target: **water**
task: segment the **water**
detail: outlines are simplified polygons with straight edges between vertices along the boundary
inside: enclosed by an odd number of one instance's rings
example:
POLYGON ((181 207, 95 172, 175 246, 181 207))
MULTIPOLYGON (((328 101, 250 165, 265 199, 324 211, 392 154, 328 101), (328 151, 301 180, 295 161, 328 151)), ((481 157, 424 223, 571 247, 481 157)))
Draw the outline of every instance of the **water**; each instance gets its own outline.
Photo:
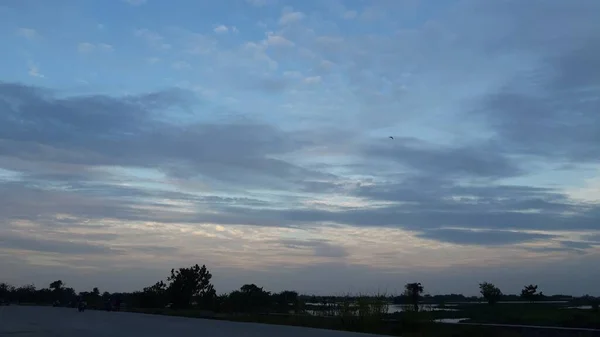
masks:
POLYGON ((581 305, 579 306, 574 306, 565 308, 568 309, 574 309, 591 310, 592 308, 592 306, 590 305, 581 305))
MULTIPOLYGON (((453 306, 457 306, 455 305, 445 305, 444 307, 440 307, 438 304, 420 304, 419 307, 419 311, 458 311, 457 309, 449 308, 446 307, 453 306)), ((401 312, 409 310, 409 311, 413 309, 411 305, 395 305, 393 304, 388 307, 387 313, 392 313, 401 312)))
POLYGON ((437 319, 433 321, 440 323, 445 323, 456 324, 469 319, 470 318, 443 318, 441 319, 437 319))
MULTIPOLYGON (((458 304, 451 304, 441 307, 437 304, 419 304, 419 311, 458 311, 457 309, 449 308, 448 307, 456 306, 458 304)), ((386 313, 390 314, 399 312, 408 311, 413 311, 413 305, 405 305, 389 304, 386 309, 386 313)), ((306 310, 307 314, 318 316, 323 316, 337 312, 332 306, 328 308, 323 310, 306 310)), ((320 305, 322 304, 316 303, 306 303, 313 305, 320 305)))

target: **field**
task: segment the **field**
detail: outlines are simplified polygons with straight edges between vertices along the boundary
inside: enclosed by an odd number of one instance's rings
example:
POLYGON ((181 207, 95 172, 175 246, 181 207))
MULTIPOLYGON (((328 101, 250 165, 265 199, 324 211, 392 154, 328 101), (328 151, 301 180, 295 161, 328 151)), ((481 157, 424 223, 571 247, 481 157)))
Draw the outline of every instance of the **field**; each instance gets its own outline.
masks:
POLYGON ((505 337, 520 336, 600 336, 600 332, 499 326, 480 326, 437 323, 435 320, 453 318, 470 318, 464 322, 474 323, 524 325, 556 327, 600 329, 600 314, 591 310, 568 309, 566 304, 535 303, 531 304, 500 304, 492 306, 485 304, 464 304, 453 306, 453 311, 424 311, 419 313, 409 312, 390 314, 383 318, 351 316, 326 317, 310 315, 246 315, 216 314, 192 310, 152 309, 132 309, 136 311, 154 314, 193 317, 210 317, 217 320, 223 320, 297 326, 380 334, 398 336, 420 336, 424 337, 467 336, 505 337))

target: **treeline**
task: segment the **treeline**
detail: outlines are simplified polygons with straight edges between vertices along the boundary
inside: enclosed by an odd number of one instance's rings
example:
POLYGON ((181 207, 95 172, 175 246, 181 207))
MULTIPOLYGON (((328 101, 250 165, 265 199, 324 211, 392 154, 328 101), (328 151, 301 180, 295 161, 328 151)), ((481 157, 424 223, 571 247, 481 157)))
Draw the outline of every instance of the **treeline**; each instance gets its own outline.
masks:
POLYGON ((162 308, 185 309, 191 308, 216 312, 239 313, 299 313, 309 309, 322 309, 329 304, 350 303, 366 303, 370 310, 377 307, 377 311, 387 311, 383 305, 391 303, 404 305, 418 311, 420 304, 441 304, 455 302, 476 302, 485 301, 492 304, 502 301, 588 301, 597 303, 596 299, 590 296, 578 298, 565 295, 546 296, 538 290, 537 285, 526 285, 520 295, 504 295, 497 286, 485 281, 479 285, 481 297, 474 296, 468 297, 461 294, 437 295, 423 295, 424 289, 420 283, 407 283, 402 294, 398 296, 379 295, 375 296, 318 296, 300 295, 295 291, 284 291, 277 293, 272 293, 254 284, 245 284, 238 290, 226 294, 218 295, 211 281, 212 275, 205 265, 200 266, 197 264, 187 268, 172 269, 165 281, 161 280, 139 291, 128 293, 116 293, 102 292, 96 287, 91 290, 77 293, 61 280, 54 281, 47 288, 37 289, 33 284, 15 287, 0 282, 0 298, 10 302, 23 303, 66 305, 73 305, 79 300, 86 301, 91 308, 102 308, 111 303, 123 304, 131 308, 162 308))
POLYGON ((218 295, 211 282, 212 276, 207 267, 196 265, 186 268, 172 269, 170 274, 165 281, 160 281, 139 291, 128 293, 116 293, 102 292, 96 287, 91 290, 76 293, 74 289, 67 286, 61 279, 51 283, 48 288, 37 289, 34 285, 27 285, 16 287, 0 282, 0 299, 14 303, 48 304, 59 303, 66 306, 73 305, 79 300, 87 301, 88 307, 100 309, 105 308, 107 304, 117 302, 131 308, 162 308, 185 309, 191 308, 219 312, 260 313, 267 312, 280 312, 284 313, 297 312, 301 310, 298 293, 294 291, 284 291, 277 293, 272 293, 254 284, 246 284, 239 289, 228 294, 218 295))

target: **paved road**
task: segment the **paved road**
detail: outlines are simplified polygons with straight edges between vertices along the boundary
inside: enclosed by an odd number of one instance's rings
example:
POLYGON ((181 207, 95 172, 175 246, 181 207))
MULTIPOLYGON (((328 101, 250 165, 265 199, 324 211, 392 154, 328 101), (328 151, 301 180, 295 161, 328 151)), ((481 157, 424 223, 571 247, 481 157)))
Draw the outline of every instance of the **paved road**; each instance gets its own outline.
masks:
POLYGON ((0 307, 0 337, 105 337, 129 337, 133 336, 154 337, 164 336, 241 337, 277 337, 281 336, 290 337, 374 337, 374 335, 286 326, 281 326, 252 323, 244 323, 199 319, 130 313, 123 312, 87 311, 80 313, 75 309, 69 308, 37 307, 29 307, 12 305, 0 307))

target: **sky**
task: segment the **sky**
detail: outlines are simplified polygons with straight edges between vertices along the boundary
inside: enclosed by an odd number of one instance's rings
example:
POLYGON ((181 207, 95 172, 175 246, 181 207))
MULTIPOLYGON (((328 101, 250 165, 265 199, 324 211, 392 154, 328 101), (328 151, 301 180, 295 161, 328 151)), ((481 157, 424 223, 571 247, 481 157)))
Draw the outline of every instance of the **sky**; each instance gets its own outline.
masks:
POLYGON ((281 0, 4 0, 0 2, 0 42, 3 46, 0 67, 0 259, 1 281, 44 287, 57 278, 81 291, 95 287, 110 291, 135 291, 167 277, 170 269, 206 263, 219 294, 252 282, 274 292, 289 289, 312 294, 399 293, 406 282, 422 282, 426 293, 478 293, 478 282, 491 281, 506 293, 517 293, 525 284, 538 284, 543 293, 600 294, 600 146, 600 2, 593 0, 309 0, 301 1, 281 0))

